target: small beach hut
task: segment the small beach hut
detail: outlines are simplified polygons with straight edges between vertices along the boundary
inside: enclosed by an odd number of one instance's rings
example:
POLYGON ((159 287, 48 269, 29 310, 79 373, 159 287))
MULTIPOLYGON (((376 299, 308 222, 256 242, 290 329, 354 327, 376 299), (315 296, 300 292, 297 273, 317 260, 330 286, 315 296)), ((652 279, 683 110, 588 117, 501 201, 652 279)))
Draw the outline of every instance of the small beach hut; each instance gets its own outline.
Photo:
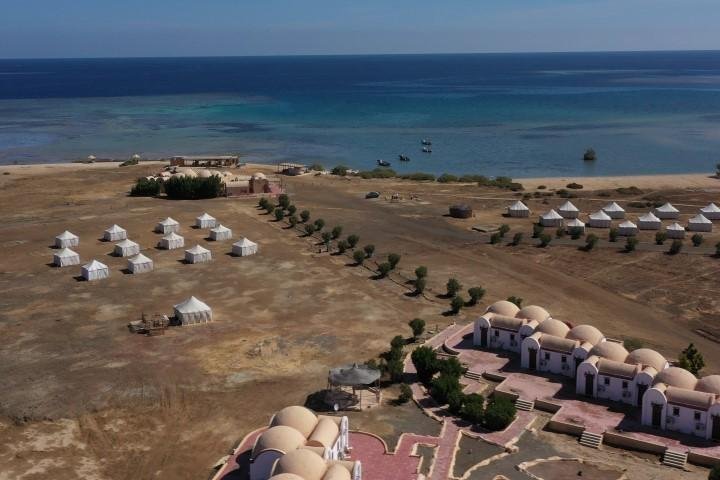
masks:
POLYGON ((635 236, 638 232, 638 228, 636 224, 628 220, 622 222, 618 227, 618 235, 623 236, 635 236))
POLYGON ((209 306, 192 295, 190 298, 181 303, 174 306, 174 313, 177 321, 182 325, 189 325, 202 323, 206 323, 212 321, 212 311, 209 306))
POLYGON ((585 233, 585 223, 580 220, 576 218, 574 218, 565 222, 565 227, 567 232, 571 234, 577 232, 581 233, 585 233))
POLYGON ((79 245, 79 237, 76 235, 66 230, 66 231, 55 237, 55 247, 60 248, 75 247, 79 245))
POLYGON ((128 259, 128 269, 132 274, 136 274, 148 272, 152 271, 154 267, 154 264, 152 260, 146 256, 142 254, 137 254, 137 255, 128 259))
POLYGON ((81 274, 84 279, 88 281, 93 281, 98 280, 105 279, 109 277, 109 270, 108 266, 96 260, 92 260, 91 262, 81 267, 81 274))
POLYGON ((204 213, 196 218, 196 227, 201 229, 214 228, 216 225, 216 219, 207 213, 204 213))
POLYGON ((185 262, 192 264, 209 262, 211 259, 211 251, 199 245, 197 245, 185 251, 185 262))
POLYGON ((712 222, 703 215, 698 213, 698 215, 688 220, 687 231, 704 232, 711 232, 713 227, 712 222))
POLYGON ((172 232, 160 239, 159 246, 160 248, 168 250, 176 249, 184 247, 184 238, 176 233, 172 232))
POLYGON ((561 217, 569 219, 570 218, 577 218, 580 212, 578 208, 568 200, 560 206, 557 210, 561 217))
POLYGON ((714 203, 710 203, 709 205, 700 209, 700 213, 708 219, 711 220, 720 220, 720 208, 714 203))
POLYGON ((458 204, 456 205, 451 205, 449 208, 449 213, 451 217, 455 218, 464 219, 472 217, 472 213, 473 213, 472 209, 469 205, 465 204, 458 204))
POLYGON ((668 239, 681 239, 685 238, 685 228, 681 225, 676 222, 666 227, 665 231, 668 239))
POLYGON ((140 251, 140 248, 138 244, 128 239, 125 239, 115 245, 114 250, 114 255, 120 257, 128 257, 138 255, 140 251))
POLYGON ((233 244, 232 249, 232 254, 236 256, 244 256, 253 255, 257 253, 258 249, 257 243, 253 242, 246 238, 243 238, 237 242, 233 244))
POLYGON ((118 241, 122 240, 127 239, 127 233, 125 229, 116 224, 115 224, 110 227, 104 231, 103 238, 106 241, 118 241))
POLYGON ((621 219, 625 217, 625 210, 621 207, 615 202, 611 202, 602 209, 605 213, 609 215, 613 219, 621 219))
POLYGON ((661 219, 675 219, 679 218, 680 211, 669 203, 665 203, 665 204, 661 206, 656 208, 654 212, 657 217, 661 219))
POLYGON ((609 215, 602 210, 596 212, 589 215, 588 226, 595 228, 610 228, 612 219, 609 215))
POLYGON ((170 217, 167 218, 159 222, 156 226, 155 231, 158 233, 167 234, 175 232, 176 234, 179 230, 180 226, 178 222, 170 217))
POLYGON ((53 263, 55 266, 62 267, 80 264, 80 258, 79 254, 72 250, 68 248, 63 248, 62 250, 58 251, 53 254, 53 263))
POLYGON ((211 240, 218 241, 228 240, 232 238, 232 230, 220 224, 216 227, 210 230, 210 234, 209 237, 211 240))
POLYGON ((550 210, 550 211, 544 214, 539 217, 539 222, 541 226, 548 227, 561 227, 563 222, 563 217, 554 210, 550 210))
POLYGON ((530 213, 530 209, 521 201, 517 201, 511 205, 507 208, 507 212, 508 216, 513 217, 529 217, 530 213))
POLYGON ((638 218, 638 226, 640 230, 659 230, 662 225, 660 219, 651 212, 646 213, 648 214, 643 215, 638 218))

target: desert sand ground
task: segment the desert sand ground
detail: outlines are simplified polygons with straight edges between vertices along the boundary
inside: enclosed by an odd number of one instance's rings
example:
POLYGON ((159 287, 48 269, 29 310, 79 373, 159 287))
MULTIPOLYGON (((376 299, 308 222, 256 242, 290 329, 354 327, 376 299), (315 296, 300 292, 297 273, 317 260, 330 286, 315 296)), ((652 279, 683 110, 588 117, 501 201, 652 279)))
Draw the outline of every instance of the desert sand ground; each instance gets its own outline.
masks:
MULTIPOLYGON (((158 170, 157 164, 118 168, 98 164, 67 167, 0 167, 2 192, 0 238, 1 271, 0 330, 0 479, 55 478, 59 479, 204 478, 215 460, 250 430, 265 423, 271 413, 290 403, 303 403, 307 395, 324 387, 328 368, 377 356, 395 334, 408 334, 407 321, 422 316, 431 328, 470 320, 483 311, 483 305, 466 309, 457 317, 444 316, 449 301, 438 298, 448 277, 455 276, 467 287, 481 285, 487 289, 485 303, 514 294, 546 308, 559 319, 596 325, 610 337, 634 337, 672 358, 691 341, 696 343, 707 359, 706 373, 720 372, 720 354, 715 335, 720 334, 717 274, 720 260, 701 254, 669 256, 650 250, 625 254, 607 246, 588 253, 566 244, 549 247, 491 245, 473 226, 506 223, 529 236, 531 220, 501 218, 503 207, 518 197, 512 192, 475 186, 307 176, 283 180, 297 207, 361 237, 360 245, 374 243, 379 259, 391 252, 401 253, 400 274, 409 278, 418 264, 430 270, 428 298, 408 297, 409 286, 372 278, 370 270, 349 266, 349 258, 318 253, 318 246, 258 212, 255 199, 219 199, 190 202, 128 197, 126 193, 135 178, 158 170), (129 334, 125 325, 144 313, 171 313, 173 305, 194 294, 213 307, 215 322, 209 325, 171 329, 166 335, 152 338, 129 334), (50 268, 52 238, 66 228, 81 236, 79 251, 84 262, 95 258, 111 266, 111 279, 93 284, 75 280, 80 268, 50 268), (138 276, 124 274, 125 260, 109 256, 113 245, 99 241, 104 228, 118 222, 155 262, 155 272, 138 276), (181 251, 161 251, 154 248, 160 236, 152 232, 155 223, 168 215, 180 220, 187 247, 199 243, 213 250, 213 262, 203 265, 183 265, 181 251), (232 229, 235 237, 247 236, 260 244, 260 255, 246 258, 228 257, 231 242, 206 242, 203 231, 191 229, 195 217, 206 210, 232 229), (469 202, 476 217, 462 221, 445 217, 449 203, 469 202), (381 199, 366 201, 363 195, 370 190, 381 191, 381 199), (398 203, 384 199, 397 191, 404 199, 398 203)), ((697 207, 720 198, 720 181, 696 177, 689 186, 666 189, 626 178, 601 188, 636 185, 680 205, 685 219, 697 207)), ((585 189, 573 200, 584 212, 609 200, 585 189)), ((535 212, 563 202, 556 196, 528 200, 535 212)), ((618 195, 612 199, 634 201, 649 192, 633 196, 618 195)), ((714 245, 717 233, 707 237, 714 245)))

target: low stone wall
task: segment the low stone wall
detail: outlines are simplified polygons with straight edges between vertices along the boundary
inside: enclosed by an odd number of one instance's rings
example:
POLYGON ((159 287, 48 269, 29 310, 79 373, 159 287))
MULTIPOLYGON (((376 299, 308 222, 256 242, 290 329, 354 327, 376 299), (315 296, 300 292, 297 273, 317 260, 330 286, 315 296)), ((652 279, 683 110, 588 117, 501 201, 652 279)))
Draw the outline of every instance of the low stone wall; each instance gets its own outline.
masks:
POLYGON ((569 434, 575 436, 581 436, 583 431, 586 430, 584 426, 572 424, 551 419, 547 424, 547 428, 553 431, 561 433, 569 434))
POLYGON ((666 449, 666 446, 661 444, 657 444, 617 433, 606 431, 603 437, 603 443, 616 447, 631 450, 641 451, 655 454, 662 455, 666 449))
POLYGON ((507 377, 502 375, 498 373, 488 372, 487 371, 482 374, 486 379, 493 381, 500 382, 504 381, 507 377))
POLYGON ((720 465, 720 459, 706 455, 694 452, 689 452, 687 458, 688 462, 697 465, 708 467, 712 467, 716 465, 720 465))
POLYGON ((519 396, 519 395, 514 393, 501 390, 496 388, 492 394, 496 397, 502 398, 506 398, 513 402, 515 402, 519 396))
POLYGON ((551 413, 557 413, 563 406, 544 400, 536 399, 534 403, 535 408, 539 410, 551 413))

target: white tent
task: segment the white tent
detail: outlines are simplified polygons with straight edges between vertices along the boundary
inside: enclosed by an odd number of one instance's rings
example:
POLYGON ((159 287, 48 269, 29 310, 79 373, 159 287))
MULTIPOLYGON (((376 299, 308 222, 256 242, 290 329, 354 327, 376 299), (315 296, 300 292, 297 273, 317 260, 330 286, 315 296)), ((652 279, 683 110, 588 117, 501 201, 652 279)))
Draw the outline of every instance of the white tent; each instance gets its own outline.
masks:
POLYGON ((122 240, 127 239, 127 234, 126 230, 116 224, 115 224, 110 227, 104 231, 103 239, 107 241, 118 241, 122 240))
POLYGON ((68 248, 63 248, 63 249, 54 253, 53 258, 53 264, 59 267, 63 267, 73 265, 79 265, 80 261, 80 257, 78 253, 68 248))
POLYGON ((669 203, 665 203, 665 204, 655 209, 655 214, 658 218, 663 219, 675 219, 679 218, 679 210, 677 209, 669 203))
POLYGON ((246 238, 242 238, 241 240, 233 244, 232 249, 232 254, 236 256, 246 256, 256 254, 258 250, 258 246, 257 243, 253 242, 246 238))
POLYGON ((508 207, 507 208, 507 212, 510 217, 528 217, 530 213, 530 209, 521 201, 517 201, 508 207))
POLYGON ((712 222, 703 215, 699 213, 698 215, 688 220, 688 225, 687 230, 692 231, 707 232, 711 232, 713 227, 712 222))
POLYGON ((138 255, 140 251, 140 248, 138 244, 128 239, 125 239, 115 245, 114 250, 114 255, 120 257, 128 257, 138 255))
POLYGON ((179 222, 178 222, 170 217, 166 218, 158 223, 155 230, 156 232, 166 234, 174 232, 178 232, 180 228, 179 222))
POLYGON ((185 251, 185 261, 192 264, 199 263, 209 262, 211 259, 211 251, 199 245, 195 246, 185 251))
POLYGON ((217 241, 228 240, 232 238, 232 230, 220 224, 216 227, 210 230, 209 239, 217 241))
POLYGON ((558 213, 564 218, 577 218, 579 214, 579 209, 573 205, 570 201, 567 201, 561 205, 558 209, 558 213))
POLYGON ((662 225, 661 220, 651 212, 646 213, 648 214, 643 215, 638 218, 638 226, 640 230, 659 230, 662 225))
POLYGON ((623 222, 618 226, 618 235, 623 236, 635 236, 638 232, 638 226, 631 221, 627 220, 623 222))
POLYGON ((621 219, 625 217, 625 210, 621 207, 615 202, 610 203, 601 209, 613 219, 621 219))
POLYGON ((710 203, 709 205, 700 209, 701 214, 710 220, 720 220, 720 208, 714 203, 710 203))
POLYGON ((165 249, 169 250, 176 249, 184 247, 184 238, 176 233, 172 232, 162 238, 159 243, 159 247, 165 249))
POLYGON ((96 260, 92 260, 91 262, 81 267, 81 271, 82 277, 89 281, 99 280, 104 279, 109 277, 109 268, 104 264, 96 260))
POLYGON ((547 227, 558 227, 562 226, 563 221, 563 217, 554 210, 550 210, 550 211, 544 214, 539 217, 539 221, 540 225, 547 227))
POLYGON ((216 227, 216 219, 207 213, 204 213, 196 218, 196 227, 203 229, 216 227))
POLYGON ((569 220, 565 222, 566 231, 569 233, 572 233, 576 231, 580 231, 581 233, 585 233, 585 223, 578 219, 574 218, 569 220))
POLYGON ((66 230, 66 231, 55 237, 55 247, 60 248, 75 247, 79 245, 79 237, 76 235, 66 230))
POLYGON ((152 260, 146 256, 142 254, 137 254, 137 255, 128 259, 128 269, 131 273, 135 274, 148 272, 153 270, 154 264, 152 260))
POLYGON ((666 227, 666 232, 667 238, 674 239, 681 239, 685 237, 685 228, 681 225, 676 222, 666 227))
POLYGON ((183 325, 188 325, 193 324, 204 323, 212 321, 212 309, 206 304, 193 296, 190 297, 190 298, 183 302, 174 306, 174 311, 176 319, 183 325))
POLYGON ((610 228, 612 220, 610 216, 602 210, 596 212, 589 215, 588 226, 595 228, 610 228))

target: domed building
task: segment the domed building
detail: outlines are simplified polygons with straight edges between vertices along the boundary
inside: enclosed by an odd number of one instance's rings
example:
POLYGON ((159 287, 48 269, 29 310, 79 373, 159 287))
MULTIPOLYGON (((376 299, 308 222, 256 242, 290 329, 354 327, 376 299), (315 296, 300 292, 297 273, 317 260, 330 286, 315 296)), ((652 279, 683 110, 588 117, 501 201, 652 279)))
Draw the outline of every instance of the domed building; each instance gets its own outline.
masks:
POLYGON ((293 480, 297 479, 308 480, 352 480, 361 478, 360 461, 327 461, 312 449, 306 448, 301 448, 279 458, 274 465, 272 480, 293 480))
POLYGON ((490 305, 484 314, 475 321, 473 339, 474 345, 484 348, 500 349, 515 352, 520 352, 521 343, 527 337, 533 334, 538 325, 547 320, 551 316, 544 308, 532 305, 520 309, 514 304, 506 300, 501 300, 490 305))

